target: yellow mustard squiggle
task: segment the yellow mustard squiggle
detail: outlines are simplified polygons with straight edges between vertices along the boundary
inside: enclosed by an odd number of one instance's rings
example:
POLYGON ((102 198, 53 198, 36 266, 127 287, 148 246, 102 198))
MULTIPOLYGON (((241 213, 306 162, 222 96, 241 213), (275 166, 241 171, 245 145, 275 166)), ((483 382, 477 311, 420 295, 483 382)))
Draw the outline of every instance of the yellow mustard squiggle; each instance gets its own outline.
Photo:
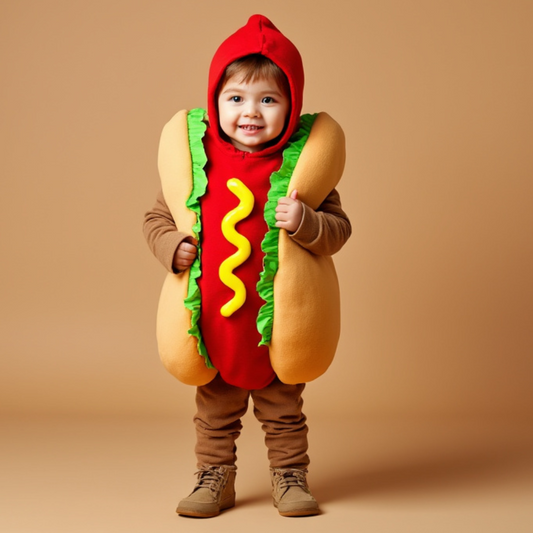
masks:
POLYGON ((219 276, 223 284, 227 286, 233 290, 235 294, 233 298, 223 305, 220 311, 223 317, 229 317, 244 304, 246 297, 246 289, 244 284, 237 276, 233 274, 233 270, 247 260, 251 252, 251 245, 247 238, 237 232, 235 227, 238 222, 249 216, 253 208, 254 202, 254 197, 251 191, 238 178, 231 178, 227 183, 228 189, 237 196, 240 201, 239 205, 228 213, 223 218, 221 226, 224 237, 232 244, 237 247, 237 251, 232 255, 222 262, 219 268, 219 276))

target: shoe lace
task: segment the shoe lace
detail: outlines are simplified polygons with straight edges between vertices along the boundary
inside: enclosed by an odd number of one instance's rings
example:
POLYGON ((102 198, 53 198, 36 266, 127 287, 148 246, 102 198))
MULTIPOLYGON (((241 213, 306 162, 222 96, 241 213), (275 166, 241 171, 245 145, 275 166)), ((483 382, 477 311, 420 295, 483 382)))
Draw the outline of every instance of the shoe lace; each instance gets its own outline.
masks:
POLYGON ((194 490, 201 488, 206 488, 214 493, 218 493, 220 490, 225 478, 225 472, 222 467, 210 466, 202 467, 195 473, 198 477, 194 490))
POLYGON ((308 491, 308 487, 306 479, 307 470, 291 469, 286 469, 282 470, 277 468, 274 472, 274 478, 278 486, 279 490, 284 490, 296 486, 308 491))

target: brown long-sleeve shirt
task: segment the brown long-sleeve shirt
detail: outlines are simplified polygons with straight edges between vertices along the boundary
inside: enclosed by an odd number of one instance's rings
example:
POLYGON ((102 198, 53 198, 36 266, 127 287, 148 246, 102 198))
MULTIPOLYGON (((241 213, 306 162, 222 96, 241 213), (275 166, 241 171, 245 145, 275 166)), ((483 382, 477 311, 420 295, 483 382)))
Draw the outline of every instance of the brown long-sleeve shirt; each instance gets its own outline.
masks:
MULTIPOLYGON (((303 216, 299 228, 289 236, 304 248, 317 255, 332 255, 341 249, 351 234, 351 224, 341 205, 339 193, 334 189, 315 211, 302 202, 303 210, 303 216)), ((172 265, 175 253, 180 243, 190 235, 179 230, 176 225, 161 191, 158 192, 153 208, 145 214, 144 223, 144 234, 151 251, 169 272, 175 272, 172 265)))

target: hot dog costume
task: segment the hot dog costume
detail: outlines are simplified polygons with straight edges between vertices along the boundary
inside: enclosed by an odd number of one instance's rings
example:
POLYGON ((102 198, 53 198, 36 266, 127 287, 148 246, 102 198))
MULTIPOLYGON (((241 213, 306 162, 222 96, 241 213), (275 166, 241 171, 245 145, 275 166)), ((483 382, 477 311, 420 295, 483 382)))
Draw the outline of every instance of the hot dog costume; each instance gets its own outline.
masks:
POLYGON ((341 248, 351 233, 350 224, 340 205, 339 196, 335 189, 344 168, 344 136, 338 124, 325 113, 301 116, 304 76, 300 53, 265 16, 253 15, 246 25, 221 44, 212 61, 209 75, 208 108, 178 112, 164 128, 160 141, 159 162, 162 190, 153 209, 145 216, 145 235, 152 250, 169 271, 162 290, 157 319, 157 334, 160 356, 167 369, 182 382, 203 387, 217 376, 229 385, 249 390, 261 390, 278 378, 284 384, 298 384, 313 380, 326 370, 333 359, 340 331, 339 289, 331 255, 341 248), (218 126, 217 87, 226 67, 235 60, 251 54, 263 54, 283 69, 289 82, 291 107, 285 130, 273 144, 258 152, 242 152, 225 139, 218 126), (304 214, 300 228, 292 235, 275 227, 275 208, 279 199, 295 189, 304 205, 304 214), (187 236, 195 236, 199 241, 197 258, 189 270, 179 273, 172 272, 172 259, 178 245, 187 236), (249 257, 242 251, 249 247, 249 257))

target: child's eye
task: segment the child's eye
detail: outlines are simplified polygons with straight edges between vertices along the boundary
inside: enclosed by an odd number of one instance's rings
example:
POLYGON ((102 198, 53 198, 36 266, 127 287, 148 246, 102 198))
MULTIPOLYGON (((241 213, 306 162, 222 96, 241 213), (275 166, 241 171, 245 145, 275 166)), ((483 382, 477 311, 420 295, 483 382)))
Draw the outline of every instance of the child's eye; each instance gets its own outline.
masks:
POLYGON ((262 99, 262 103, 267 104, 271 104, 275 102, 274 98, 270 97, 265 97, 262 99))
POLYGON ((238 96, 232 96, 230 99, 231 102, 239 103, 242 102, 242 97, 238 96))

